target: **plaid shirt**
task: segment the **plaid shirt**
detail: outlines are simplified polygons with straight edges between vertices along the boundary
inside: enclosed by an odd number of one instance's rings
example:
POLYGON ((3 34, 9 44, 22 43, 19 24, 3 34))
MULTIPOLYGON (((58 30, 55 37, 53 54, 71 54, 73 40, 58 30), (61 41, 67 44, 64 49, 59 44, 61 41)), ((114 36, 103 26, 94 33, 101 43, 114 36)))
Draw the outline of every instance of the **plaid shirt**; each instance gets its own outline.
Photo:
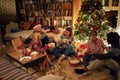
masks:
POLYGON ((40 51, 41 47, 41 43, 37 43, 33 40, 31 40, 30 45, 32 45, 32 49, 36 51, 40 51))
POLYGON ((98 40, 94 43, 92 40, 88 41, 87 47, 87 51, 86 52, 90 54, 96 53, 99 54, 103 54, 105 49, 106 49, 106 47, 101 39, 96 39, 98 40))

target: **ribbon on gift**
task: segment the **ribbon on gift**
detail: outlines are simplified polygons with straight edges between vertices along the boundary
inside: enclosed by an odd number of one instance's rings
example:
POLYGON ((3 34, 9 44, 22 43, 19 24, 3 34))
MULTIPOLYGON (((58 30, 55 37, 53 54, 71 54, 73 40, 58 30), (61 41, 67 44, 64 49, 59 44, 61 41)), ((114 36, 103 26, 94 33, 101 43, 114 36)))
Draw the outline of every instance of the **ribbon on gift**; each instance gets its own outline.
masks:
POLYGON ((80 46, 81 49, 86 49, 87 48, 87 44, 83 44, 81 45, 80 46))

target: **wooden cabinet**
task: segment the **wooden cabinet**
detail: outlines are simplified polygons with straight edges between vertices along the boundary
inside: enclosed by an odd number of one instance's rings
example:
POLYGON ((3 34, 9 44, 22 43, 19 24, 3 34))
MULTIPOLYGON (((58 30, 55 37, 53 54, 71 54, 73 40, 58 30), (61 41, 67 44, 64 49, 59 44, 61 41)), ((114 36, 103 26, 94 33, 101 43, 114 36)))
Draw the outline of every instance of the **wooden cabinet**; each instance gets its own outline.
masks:
POLYGON ((41 23, 44 27, 44 25, 50 26, 52 25, 51 21, 52 23, 51 19, 55 18, 58 24, 56 25, 60 27, 71 26, 72 24, 72 0, 22 0, 23 9, 20 9, 24 12, 22 13, 24 17, 23 19, 28 20, 26 21, 30 21, 31 24, 36 21, 41 23))

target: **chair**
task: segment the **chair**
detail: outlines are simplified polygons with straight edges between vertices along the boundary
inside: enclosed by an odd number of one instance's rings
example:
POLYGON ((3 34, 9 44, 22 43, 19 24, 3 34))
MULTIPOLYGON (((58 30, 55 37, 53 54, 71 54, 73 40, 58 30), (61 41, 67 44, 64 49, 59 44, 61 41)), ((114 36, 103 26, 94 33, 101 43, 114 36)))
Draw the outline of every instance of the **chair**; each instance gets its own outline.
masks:
POLYGON ((11 40, 11 41, 14 48, 14 49, 18 49, 22 50, 24 48, 24 44, 21 38, 22 37, 18 37, 11 40))

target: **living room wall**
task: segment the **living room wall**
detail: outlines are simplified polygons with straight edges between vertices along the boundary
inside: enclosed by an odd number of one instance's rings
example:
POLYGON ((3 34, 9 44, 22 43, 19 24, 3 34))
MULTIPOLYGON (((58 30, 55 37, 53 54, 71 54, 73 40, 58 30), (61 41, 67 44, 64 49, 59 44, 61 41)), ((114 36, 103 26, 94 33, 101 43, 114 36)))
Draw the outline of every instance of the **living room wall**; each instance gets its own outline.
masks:
POLYGON ((15 0, 0 0, 0 24, 6 24, 10 21, 17 21, 17 17, 16 10, 15 0))

